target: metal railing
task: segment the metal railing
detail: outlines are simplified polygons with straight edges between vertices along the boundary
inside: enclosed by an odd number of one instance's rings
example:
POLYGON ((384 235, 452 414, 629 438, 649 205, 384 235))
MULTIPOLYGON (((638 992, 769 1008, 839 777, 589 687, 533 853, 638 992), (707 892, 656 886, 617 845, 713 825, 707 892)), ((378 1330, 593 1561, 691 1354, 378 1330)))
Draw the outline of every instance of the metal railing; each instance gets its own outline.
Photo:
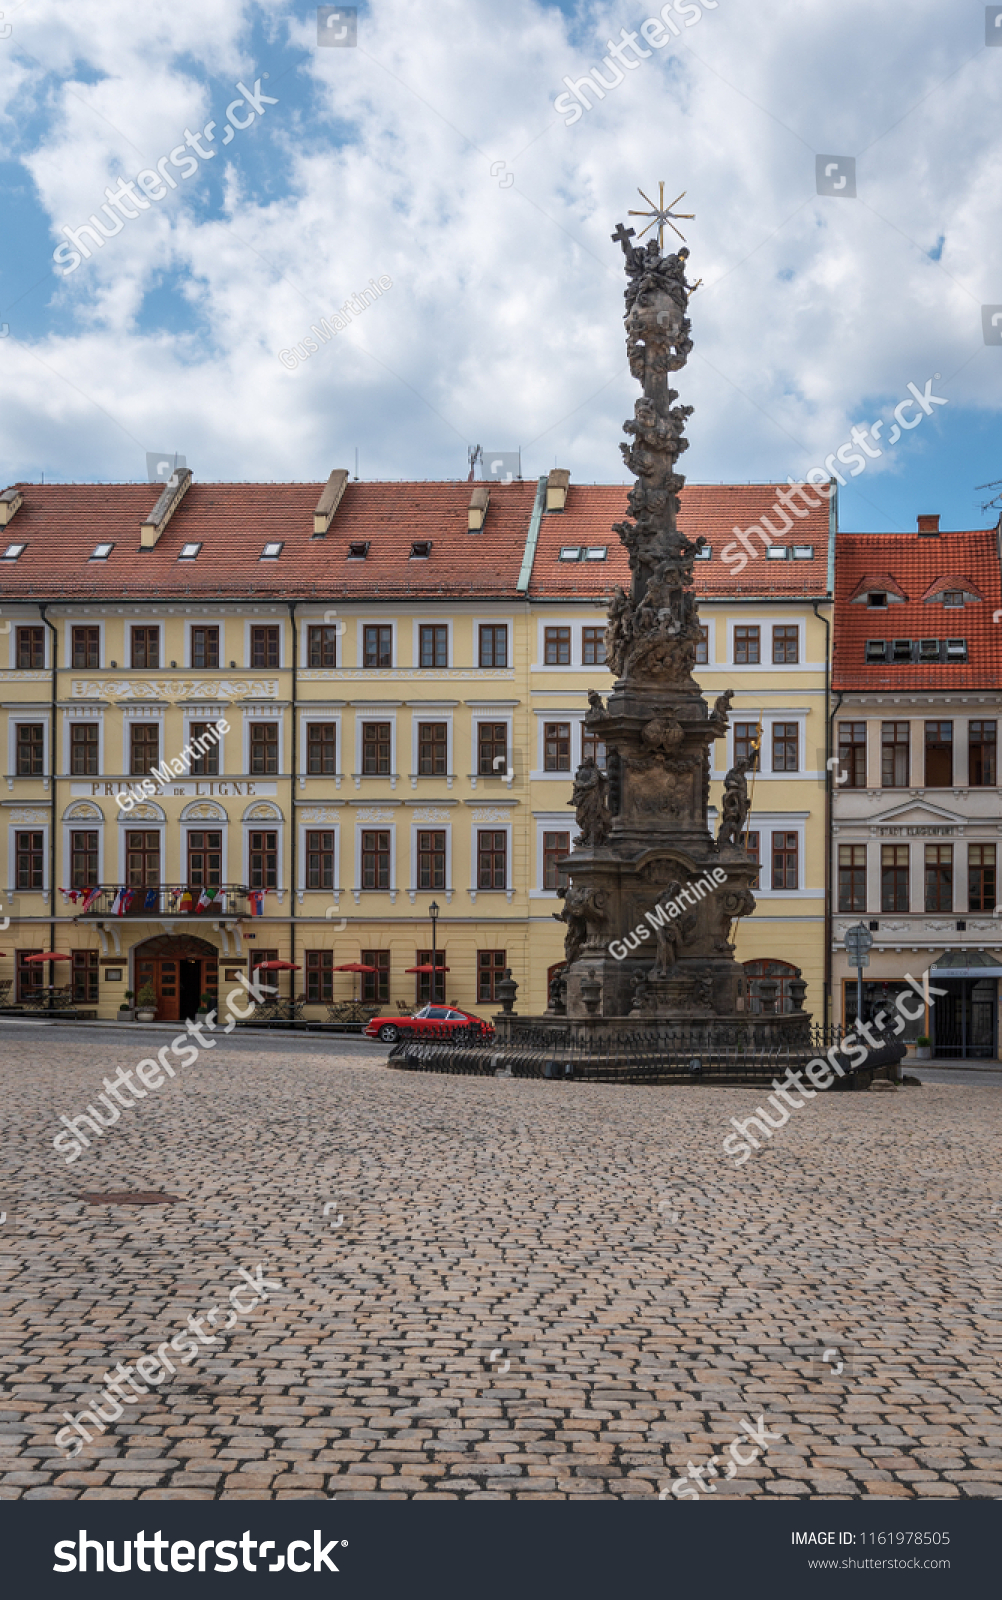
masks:
POLYGON ((204 890, 200 885, 178 884, 163 884, 155 886, 134 886, 119 884, 100 885, 94 895, 91 890, 76 891, 87 898, 76 901, 76 916, 89 919, 117 916, 134 919, 190 916, 214 919, 247 915, 247 886, 228 884, 204 890), (198 906, 203 892, 213 898, 198 906))

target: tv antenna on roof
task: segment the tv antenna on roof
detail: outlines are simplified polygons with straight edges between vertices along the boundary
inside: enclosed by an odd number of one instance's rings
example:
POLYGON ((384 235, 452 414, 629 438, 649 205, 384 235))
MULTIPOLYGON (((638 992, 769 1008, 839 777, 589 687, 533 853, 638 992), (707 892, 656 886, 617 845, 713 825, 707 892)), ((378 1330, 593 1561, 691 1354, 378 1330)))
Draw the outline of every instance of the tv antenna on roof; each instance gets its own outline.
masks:
POLYGON ((481 445, 477 445, 468 447, 469 476, 468 481, 473 481, 475 478, 477 462, 483 463, 483 449, 481 445))
POLYGON ((982 512, 986 511, 993 508, 997 509, 1002 508, 1002 479, 989 482, 976 486, 977 489, 992 488, 999 491, 989 501, 982 503, 981 508, 982 512))

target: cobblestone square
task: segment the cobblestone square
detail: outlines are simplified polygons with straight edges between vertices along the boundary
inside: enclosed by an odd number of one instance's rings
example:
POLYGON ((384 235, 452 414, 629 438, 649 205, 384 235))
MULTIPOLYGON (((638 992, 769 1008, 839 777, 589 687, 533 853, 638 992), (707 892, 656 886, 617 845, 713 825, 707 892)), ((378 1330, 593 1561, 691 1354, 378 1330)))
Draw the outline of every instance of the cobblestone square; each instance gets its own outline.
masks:
POLYGON ((388 1071, 381 1048, 347 1040, 227 1038, 127 1112, 70 1165, 52 1146, 62 1116, 77 1117, 116 1071, 156 1052, 174 1030, 5 1026, 0 1041, 6 1122, 0 1192, 9 1202, 0 1232, 3 1278, 3 1448, 0 1497, 36 1499, 308 1498, 653 1499, 687 1474, 716 1498, 996 1498, 1002 1491, 999 1264, 1002 1227, 998 1076, 882 1092, 818 1095, 739 1168, 721 1150, 732 1117, 749 1117, 763 1096, 753 1089, 661 1089, 475 1079, 388 1071), (132 1366, 184 1329, 190 1315, 206 1337, 194 1359, 134 1398, 71 1459, 55 1436, 95 1401, 120 1362, 132 1366), (178 1202, 154 1207, 84 1203, 81 1194, 164 1190, 178 1202))

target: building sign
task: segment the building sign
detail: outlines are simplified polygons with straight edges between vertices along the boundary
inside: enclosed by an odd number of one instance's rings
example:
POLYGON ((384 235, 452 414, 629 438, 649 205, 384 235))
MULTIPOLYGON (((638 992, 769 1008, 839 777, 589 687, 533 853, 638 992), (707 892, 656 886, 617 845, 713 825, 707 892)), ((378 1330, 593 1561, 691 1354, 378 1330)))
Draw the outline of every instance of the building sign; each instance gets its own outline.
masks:
MULTIPOLYGON (((209 796, 220 797, 253 796, 277 796, 277 784, 255 780, 217 779, 180 780, 156 787, 156 796, 209 796)), ((90 797, 101 796, 113 797, 118 794, 134 793, 134 780, 106 780, 71 784, 71 796, 90 797)))
POLYGON ((963 828, 959 829, 954 826, 932 826, 920 825, 918 826, 879 826, 875 831, 882 836, 953 836, 959 832, 963 834, 963 828))

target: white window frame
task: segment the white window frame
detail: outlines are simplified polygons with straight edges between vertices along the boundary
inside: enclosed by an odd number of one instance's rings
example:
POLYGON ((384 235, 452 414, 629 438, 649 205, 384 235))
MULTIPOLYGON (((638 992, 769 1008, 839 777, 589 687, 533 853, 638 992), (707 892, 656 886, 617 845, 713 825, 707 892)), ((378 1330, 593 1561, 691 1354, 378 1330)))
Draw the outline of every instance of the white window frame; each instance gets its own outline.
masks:
POLYGON ((10 625, 9 640, 9 662, 10 670, 19 672, 40 671, 51 671, 52 636, 51 629, 39 616, 16 616, 5 613, 5 620, 9 620, 10 625), (42 626, 44 637, 44 655, 42 668, 21 669, 17 665, 17 628, 42 626))
POLYGON ((167 756, 165 744, 166 706, 126 705, 120 708, 122 719, 122 762, 123 770, 121 777, 127 782, 132 782, 138 778, 141 782, 144 775, 131 773, 131 739, 130 724, 140 722, 154 722, 159 726, 157 767, 162 768, 167 756))
POLYGON ((582 730, 585 712, 578 708, 571 710, 557 708, 537 709, 533 712, 537 720, 536 751, 536 765, 529 775, 531 781, 558 782, 570 787, 582 758, 582 730), (571 749, 569 771, 559 772, 548 772, 544 770, 545 754, 545 726, 547 722, 568 722, 570 726, 571 749))
POLYGON ((105 723, 103 707, 81 705, 68 707, 63 710, 62 723, 62 772, 70 782, 95 781, 103 777, 105 770, 105 723), (72 774, 71 769, 71 730, 73 725, 83 722, 98 722, 98 772, 94 774, 72 774))
POLYGON ((776 711, 771 708, 762 714, 762 740, 760 750, 759 777, 795 778, 816 777, 814 773, 808 773, 805 766, 807 712, 792 712, 776 711), (788 771, 775 773, 772 766, 773 752, 773 725, 780 723, 796 723, 798 743, 798 767, 792 774, 788 771))
POLYGON ((724 664, 716 662, 716 619, 701 614, 698 619, 700 625, 707 629, 707 651, 708 659, 706 663, 695 663, 693 670, 697 674, 701 671, 708 671, 717 668, 722 668, 724 664))
POLYGON ((397 825, 395 821, 389 822, 355 821, 354 854, 354 879, 352 891, 356 905, 359 904, 362 894, 389 895, 391 905, 395 904, 398 892, 397 883, 397 825), (386 889, 362 889, 361 882, 362 835, 364 831, 388 831, 390 835, 390 887, 386 889))
POLYGON ((486 673, 502 673, 509 674, 513 672, 512 660, 513 656, 515 631, 514 626, 514 617, 510 615, 503 616, 475 615, 472 619, 472 665, 475 671, 486 673), (480 662, 480 642, 479 631, 482 626, 504 626, 507 631, 507 666, 503 668, 493 667, 481 667, 480 662))
POLYGON ((424 672, 447 672, 456 666, 454 651, 454 627, 452 618, 447 616, 437 616, 433 618, 415 616, 412 620, 412 662, 414 668, 424 672), (445 667, 422 667, 420 659, 420 628, 424 626, 445 626, 447 630, 447 662, 445 667))
MULTIPOLYGON (((506 747, 508 754, 508 769, 514 775, 515 769, 513 756, 517 753, 514 748, 514 707, 509 701, 495 708, 488 703, 466 703, 471 715, 470 730, 470 763, 471 771, 468 775, 472 791, 476 790, 478 782, 484 775, 479 773, 479 724, 484 721, 506 723, 506 747)), ((505 776, 504 781, 509 792, 513 781, 505 776)))
MULTIPOLYGON (((265 893, 273 892, 281 906, 286 890, 284 875, 285 861, 285 837, 286 821, 283 815, 253 818, 248 818, 245 813, 241 820, 242 835, 241 862, 241 876, 240 881, 250 889, 250 868, 249 864, 250 846, 249 838, 252 831, 277 831, 276 889, 265 893)), ((257 803, 252 801, 252 806, 257 803)))
POLYGON ((66 618, 64 622, 64 669, 80 673, 104 669, 107 663, 106 634, 106 622, 98 617, 75 616, 66 618), (97 627, 99 631, 99 668, 73 667, 72 633, 75 627, 97 627))
POLYGON ((229 659, 226 649, 226 618, 208 615, 204 617, 190 618, 185 619, 183 645, 184 651, 183 662, 186 670, 200 672, 217 672, 229 671, 229 659), (219 668, 200 667, 196 669, 192 664, 192 629, 198 627, 216 627, 219 631, 219 668))
MULTIPOLYGON (((135 818, 129 813, 120 810, 118 834, 118 862, 115 883, 124 886, 126 879, 126 838, 128 831, 157 831, 159 835, 160 875, 161 884, 171 881, 167 865, 166 844, 166 820, 162 817, 158 819, 135 818)), ((162 808, 158 804, 157 809, 162 812, 162 808)), ((175 881, 181 882, 180 877, 175 881)))
POLYGON ((410 870, 408 894, 411 904, 415 904, 417 894, 428 894, 433 895, 437 892, 445 892, 447 903, 451 903, 454 891, 453 882, 453 847, 452 820, 447 822, 412 821, 410 825, 410 870), (419 888, 417 884, 417 836, 420 831, 445 831, 446 885, 444 891, 426 890, 419 888))
POLYGON ((303 788, 306 780, 321 781, 330 775, 308 773, 308 725, 314 722, 335 724, 335 787, 339 790, 344 775, 343 708, 320 702, 305 709, 300 701, 300 715, 298 735, 298 752, 300 787, 303 788))
POLYGON ((824 899, 824 888, 813 889, 805 887, 807 822, 810 812, 763 812, 751 813, 747 820, 747 831, 757 831, 760 838, 760 886, 752 890, 757 899, 824 899), (773 890, 770 886, 772 866, 771 860, 772 836, 774 831, 795 832, 798 837, 798 887, 794 889, 773 890))
POLYGON ((398 623, 395 618, 371 618, 359 617, 356 624, 356 667, 376 680, 380 674, 394 673, 401 667, 398 623), (364 632, 366 626, 389 626, 391 630, 391 667, 364 668, 364 632))
POLYGON ((30 776, 26 775, 22 780, 43 782, 47 790, 51 771, 50 748, 51 726, 50 708, 46 702, 39 702, 37 710, 22 708, 10 711, 8 719, 8 763, 7 772, 14 778, 18 777, 16 765, 17 737, 17 729, 19 725, 41 723, 43 728, 43 773, 30 776))
MULTIPOLYGON (((341 671, 346 664, 346 652, 347 620, 339 614, 326 621, 324 614, 312 615, 297 613, 299 657, 299 669, 318 673, 335 673, 341 671), (335 647, 336 666, 332 668, 321 667, 317 668, 311 667, 309 661, 309 636, 308 629, 312 627, 334 627, 336 632, 335 647)), ((329 608, 332 613, 335 608, 329 608)))
POLYGON ((341 825, 340 820, 332 822, 301 822, 297 820, 298 838, 297 893, 300 904, 305 894, 323 896, 330 892, 334 898, 334 903, 338 904, 342 886, 340 869, 341 825), (312 888, 308 888, 306 882, 307 863, 306 858, 307 849, 306 842, 307 833, 314 831, 332 831, 334 835, 334 882, 331 890, 312 888))
MULTIPOLYGON (((563 673, 578 672, 582 670, 581 653, 581 627, 592 624, 579 616, 558 619, 552 616, 543 616, 537 618, 536 660, 532 665, 532 670, 553 673, 563 673), (545 663, 545 638, 546 628, 568 627, 570 632, 570 664, 562 665, 545 663)), ((591 666, 585 670, 595 672, 595 668, 591 666)), ((611 670, 607 667, 599 670, 611 670)))
POLYGON ((141 616, 132 616, 124 618, 123 654, 127 654, 129 658, 127 662, 123 660, 119 662, 119 669, 134 672, 163 671, 165 662, 165 623, 155 617, 141 616), (156 668, 132 667, 132 631, 134 627, 155 627, 158 631, 158 654, 160 666, 156 668))
POLYGON ((242 731, 242 750, 243 774, 250 778, 258 778, 267 779, 288 776, 285 749, 286 743, 285 704, 270 703, 241 708, 243 720, 242 731), (257 721, 277 722, 279 727, 278 756, 278 772, 274 774, 250 774, 250 732, 252 723, 257 721))
MULTIPOLYGON (((182 747, 190 747, 192 738, 191 727, 193 723, 217 723, 221 720, 227 720, 231 734, 233 729, 226 714, 228 708, 220 705, 193 706, 186 703, 182 709, 182 747)), ((227 735, 223 734, 217 743, 219 772, 215 776, 222 778, 226 772, 225 759, 225 746, 227 735)), ((188 772, 184 775, 198 781, 204 778, 211 780, 207 774, 194 774, 189 766, 188 772)))
MULTIPOLYGON (((67 818, 65 812, 61 820, 63 837, 62 844, 62 871, 61 880, 64 885, 71 888, 71 833, 78 831, 96 831, 98 835, 98 884, 105 882, 105 818, 102 811, 100 818, 86 817, 67 818)), ((74 804, 81 803, 71 801, 66 810, 71 810, 74 804)))
POLYGON ((470 880, 469 892, 472 903, 476 903, 478 895, 498 896, 503 893, 510 905, 514 893, 513 880, 513 822, 487 822, 473 818, 471 822, 470 863, 470 880), (479 889, 475 881, 478 871, 477 835, 479 831, 506 831, 506 881, 504 890, 492 889, 479 889))
POLYGON ((287 643, 285 619, 279 616, 259 616, 244 619, 244 651, 245 671, 263 673, 279 671, 287 666, 287 643), (279 631, 279 667, 260 667, 256 668, 252 665, 251 630, 256 627, 277 627, 279 631))
POLYGON ((389 782, 391 790, 395 790, 399 775, 398 769, 397 714, 395 707, 382 708, 377 704, 363 710, 355 709, 355 745, 352 775, 357 790, 363 782, 389 782), (391 738, 391 774, 363 774, 361 770, 363 757, 363 724, 371 722, 389 722, 391 738))
POLYGON ((567 832, 569 837, 569 852, 573 847, 573 840, 576 829, 573 814, 568 811, 563 813, 557 812, 548 813, 540 812, 533 813, 536 829, 536 842, 534 887, 530 888, 529 899, 543 899, 555 903, 559 898, 556 890, 548 890, 543 887, 544 855, 544 833, 551 831, 567 832))
MULTIPOLYGON (((418 773, 419 741, 418 729, 421 722, 445 722, 447 729, 447 771, 445 775, 447 788, 451 790, 456 774, 454 768, 454 712, 452 707, 439 709, 432 701, 426 706, 413 709, 411 723, 411 754, 410 779, 412 789, 416 789, 418 782, 422 775, 418 773)), ((436 775, 424 775, 424 781, 436 781, 436 775)), ((437 775, 439 782, 442 775, 437 775)))
MULTIPOLYGON (((51 825, 49 821, 42 823, 33 823, 10 821, 8 828, 9 839, 8 890, 8 899, 39 895, 44 899, 49 899, 52 887, 50 880, 50 839, 51 825), (41 832, 43 836, 43 885, 41 889, 18 889, 16 878, 16 835, 22 831, 41 832)), ((50 936, 40 929, 40 940, 50 936)))
POLYGON ((222 878, 224 884, 231 882, 229 874, 229 819, 228 815, 223 818, 203 819, 188 818, 179 822, 180 840, 180 854, 178 882, 187 882, 188 835, 192 831, 222 831, 222 878))

